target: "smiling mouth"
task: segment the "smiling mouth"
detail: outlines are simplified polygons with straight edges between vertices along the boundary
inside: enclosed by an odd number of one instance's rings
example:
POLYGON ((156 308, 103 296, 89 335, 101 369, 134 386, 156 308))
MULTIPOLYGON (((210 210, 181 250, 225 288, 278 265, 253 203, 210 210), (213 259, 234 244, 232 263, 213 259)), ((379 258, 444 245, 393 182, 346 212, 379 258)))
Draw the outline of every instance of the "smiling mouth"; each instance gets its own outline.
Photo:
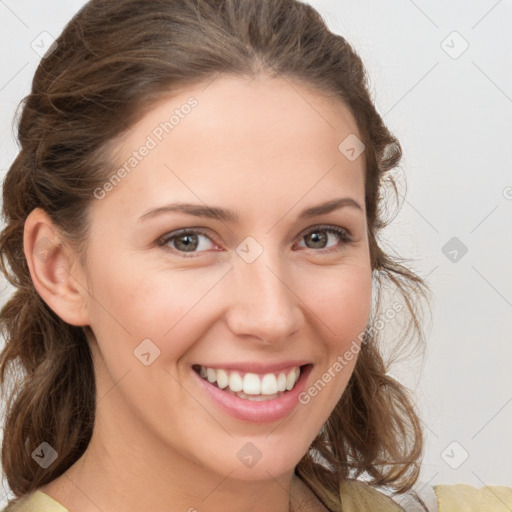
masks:
POLYGON ((304 368, 310 365, 295 366, 284 370, 263 374, 258 374, 250 372, 243 372, 206 367, 196 364, 191 367, 197 374, 212 385, 228 393, 243 399, 253 401, 262 401, 275 399, 292 390, 297 383, 304 368))

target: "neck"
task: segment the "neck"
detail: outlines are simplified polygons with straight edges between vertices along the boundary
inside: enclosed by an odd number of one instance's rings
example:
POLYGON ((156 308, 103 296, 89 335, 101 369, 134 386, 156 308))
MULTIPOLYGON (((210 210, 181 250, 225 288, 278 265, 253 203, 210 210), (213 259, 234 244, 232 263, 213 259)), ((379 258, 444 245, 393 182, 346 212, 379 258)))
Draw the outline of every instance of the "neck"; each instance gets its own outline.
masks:
POLYGON ((164 452, 151 447, 141 439, 121 440, 108 435, 109 443, 103 443, 101 433, 101 422, 97 421, 91 441, 83 456, 62 475, 40 489, 70 510, 79 510, 83 512, 116 512, 122 502, 124 512, 139 512, 146 509, 155 512, 199 512, 204 509, 213 512, 238 512, 242 510, 249 512, 268 510, 275 512, 292 512, 304 509, 300 505, 307 493, 299 478, 293 472, 263 480, 250 481, 230 478, 230 474, 211 473, 199 465, 182 457, 178 453, 164 452), (148 453, 158 453, 158 458, 149 458, 148 453))

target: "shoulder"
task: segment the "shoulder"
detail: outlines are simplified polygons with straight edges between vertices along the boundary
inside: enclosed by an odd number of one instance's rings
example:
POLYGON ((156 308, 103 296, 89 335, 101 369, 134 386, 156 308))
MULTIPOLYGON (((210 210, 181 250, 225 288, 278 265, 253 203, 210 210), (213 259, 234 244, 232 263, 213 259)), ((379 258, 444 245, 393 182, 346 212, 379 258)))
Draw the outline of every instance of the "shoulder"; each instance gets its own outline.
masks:
POLYGON ((49 496, 41 491, 37 490, 24 496, 15 502, 7 506, 2 512, 70 512, 66 508, 49 496))
POLYGON ((375 488, 364 482, 355 480, 347 480, 340 485, 341 504, 343 512, 358 512, 366 510, 373 510, 381 512, 469 512, 489 512, 508 511, 512 510, 512 487, 500 486, 487 486, 479 488, 464 484, 446 485, 417 485, 408 492, 391 496, 382 491, 375 488))
POLYGON ((340 483, 340 491, 341 505, 343 512, 361 512, 369 510, 383 512, 402 512, 404 509, 394 500, 389 496, 373 487, 367 483, 356 480, 346 480, 340 483))
POLYGON ((453 485, 435 485, 434 488, 438 501, 439 507, 439 512, 463 512, 489 512, 508 511, 512 510, 512 487, 504 486, 485 486, 480 488, 476 488, 465 484, 457 484, 453 485))

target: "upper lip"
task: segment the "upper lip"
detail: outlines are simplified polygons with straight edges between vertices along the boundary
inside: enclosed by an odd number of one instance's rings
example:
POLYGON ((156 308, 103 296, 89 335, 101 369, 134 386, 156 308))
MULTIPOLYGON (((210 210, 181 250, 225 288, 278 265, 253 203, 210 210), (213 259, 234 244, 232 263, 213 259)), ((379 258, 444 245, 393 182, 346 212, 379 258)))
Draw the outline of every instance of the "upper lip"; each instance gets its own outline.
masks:
POLYGON ((206 364, 196 363, 200 365, 206 368, 230 370, 231 371, 238 371, 246 373, 267 374, 302 366, 308 364, 308 361, 301 360, 297 361, 290 360, 288 361, 283 361, 270 364, 268 363, 260 363, 252 361, 233 363, 235 362, 227 363, 212 363, 206 364))

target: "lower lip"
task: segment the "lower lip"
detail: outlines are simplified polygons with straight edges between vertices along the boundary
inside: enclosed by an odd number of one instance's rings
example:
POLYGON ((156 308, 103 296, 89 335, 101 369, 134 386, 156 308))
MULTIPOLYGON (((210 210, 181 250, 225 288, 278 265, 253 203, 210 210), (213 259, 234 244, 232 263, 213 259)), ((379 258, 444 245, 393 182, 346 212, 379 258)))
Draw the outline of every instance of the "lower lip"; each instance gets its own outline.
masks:
POLYGON ((278 398, 262 401, 252 401, 243 399, 222 390, 201 377, 191 368, 192 372, 198 380, 201 386, 218 406, 227 413, 239 420, 255 423, 273 422, 282 419, 291 413, 299 403, 298 397, 305 387, 306 380, 311 370, 312 366, 310 364, 301 369, 301 373, 297 382, 292 390, 285 392, 278 398))

